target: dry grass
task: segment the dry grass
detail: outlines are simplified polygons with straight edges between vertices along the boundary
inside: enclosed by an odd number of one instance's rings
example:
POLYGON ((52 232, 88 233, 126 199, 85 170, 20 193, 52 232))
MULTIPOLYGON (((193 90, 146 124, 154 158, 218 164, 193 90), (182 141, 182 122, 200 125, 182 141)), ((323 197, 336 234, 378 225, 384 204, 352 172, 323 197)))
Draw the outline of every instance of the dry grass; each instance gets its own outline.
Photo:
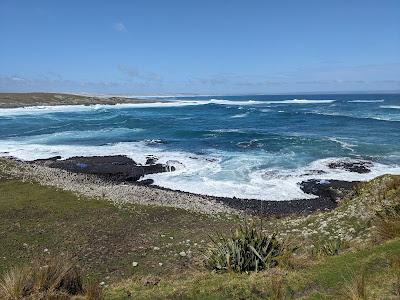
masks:
POLYGON ((354 277, 350 280, 350 282, 345 285, 342 291, 341 296, 343 296, 343 299, 354 300, 367 300, 368 298, 366 280, 366 274, 365 270, 363 270, 359 273, 352 276, 354 277))
POLYGON ((394 277, 393 290, 393 294, 399 297, 400 299, 400 255, 397 255, 392 261, 392 265, 394 272, 394 277))
POLYGON ((271 294, 270 299, 275 300, 281 300, 285 299, 286 294, 285 287, 284 277, 282 276, 273 276, 271 280, 271 294))
POLYGON ((0 298, 7 299, 11 300, 24 298, 31 294, 33 287, 33 282, 31 281, 31 277, 27 269, 21 269, 13 268, 3 275, 0 281, 0 298))
POLYGON ((0 280, 0 298, 5 300, 28 299, 68 299, 74 295, 80 295, 84 293, 82 278, 81 274, 73 264, 64 259, 52 259, 43 265, 37 263, 32 266, 20 268, 14 268, 5 273, 0 280))
POLYGON ((104 298, 103 291, 101 287, 97 284, 96 283, 91 281, 90 283, 89 281, 85 289, 85 296, 87 300, 103 300, 104 298))
POLYGON ((384 209, 377 213, 374 224, 375 226, 375 239, 377 242, 381 242, 399 237, 400 237, 400 204, 384 207, 384 209))

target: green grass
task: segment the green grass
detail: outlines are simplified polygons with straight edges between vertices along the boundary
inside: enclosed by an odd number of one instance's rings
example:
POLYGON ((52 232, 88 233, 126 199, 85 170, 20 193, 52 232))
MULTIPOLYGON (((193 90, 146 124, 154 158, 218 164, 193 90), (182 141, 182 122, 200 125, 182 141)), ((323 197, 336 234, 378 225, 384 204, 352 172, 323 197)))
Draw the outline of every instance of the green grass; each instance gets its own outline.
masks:
POLYGON ((0 257, 0 273, 13 266, 23 265, 46 256, 68 255, 74 258, 80 267, 87 273, 102 281, 110 281, 134 275, 165 275, 186 272, 196 264, 195 258, 181 257, 178 253, 182 251, 193 253, 192 257, 197 257, 210 232, 216 230, 226 232, 235 225, 235 221, 222 218, 213 218, 196 213, 191 213, 180 209, 133 205, 127 205, 122 209, 115 207, 111 202, 80 197, 68 192, 32 183, 26 183, 13 179, 0 179, 0 234, 1 238, 0 257), (132 261, 140 263, 136 268, 132 267, 132 261), (161 249, 154 251, 154 246, 161 249))
POLYGON ((328 235, 319 230, 314 236, 326 238, 338 236, 337 228, 341 228, 347 236, 353 228, 352 235, 358 242, 343 249, 339 247, 334 256, 307 257, 307 251, 302 252, 289 264, 257 273, 212 272, 205 269, 201 260, 208 247, 209 235, 225 234, 238 227, 239 220, 232 217, 212 217, 179 209, 154 206, 126 205, 116 207, 106 199, 93 199, 56 189, 5 177, 1 171, 11 166, 0 164, 0 274, 13 267, 27 265, 46 257, 69 256, 85 274, 97 282, 103 281, 110 286, 105 289, 107 299, 282 299, 283 295, 287 299, 343 299, 344 287, 350 284, 362 273, 366 274, 366 291, 370 299, 398 299, 400 288, 400 242, 398 238, 379 245, 364 233, 369 233, 373 212, 385 203, 398 201, 399 193, 398 177, 383 176, 359 189, 357 197, 344 202, 338 209, 328 212, 315 214, 309 217, 272 218, 264 221, 266 232, 280 229, 291 234, 285 235, 289 242, 295 240, 303 246, 313 242, 312 238, 305 240, 301 234, 308 225, 308 231, 319 229, 326 222, 325 232, 333 232, 328 235), (370 212, 366 219, 359 212, 370 212), (134 261, 139 263, 137 267, 131 266, 134 261), (179 255, 183 250, 187 255, 179 255))
POLYGON ((342 299, 343 287, 351 281, 355 275, 364 271, 368 274, 367 279, 367 290, 372 299, 396 299, 391 290, 391 284, 395 279, 395 275, 391 265, 391 258, 400 256, 400 240, 396 240, 357 252, 326 258, 314 266, 295 270, 273 269, 262 272, 249 274, 202 272, 194 275, 189 278, 177 278, 173 280, 161 281, 158 286, 146 286, 138 279, 129 280, 108 291, 106 299, 129 299, 128 294, 135 295, 135 299, 264 299, 273 298, 273 288, 276 284, 277 277, 282 283, 282 288, 287 298, 320 299, 342 299))

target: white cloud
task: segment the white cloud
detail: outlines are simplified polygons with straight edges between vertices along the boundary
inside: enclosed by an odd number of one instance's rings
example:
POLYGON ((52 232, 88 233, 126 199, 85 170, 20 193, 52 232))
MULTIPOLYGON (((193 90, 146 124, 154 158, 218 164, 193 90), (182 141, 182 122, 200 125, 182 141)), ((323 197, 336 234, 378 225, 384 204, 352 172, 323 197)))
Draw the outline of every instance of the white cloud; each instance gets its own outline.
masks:
POLYGON ((127 30, 127 29, 123 23, 122 22, 118 22, 114 24, 113 27, 116 31, 122 32, 126 32, 127 30))
POLYGON ((17 82, 25 81, 25 79, 24 78, 16 77, 11 77, 11 80, 14 81, 19 81, 17 82))
POLYGON ((117 66, 118 70, 127 77, 131 79, 136 79, 143 80, 149 82, 151 82, 162 81, 163 79, 161 75, 153 72, 143 72, 138 70, 137 68, 123 64, 121 64, 117 66))

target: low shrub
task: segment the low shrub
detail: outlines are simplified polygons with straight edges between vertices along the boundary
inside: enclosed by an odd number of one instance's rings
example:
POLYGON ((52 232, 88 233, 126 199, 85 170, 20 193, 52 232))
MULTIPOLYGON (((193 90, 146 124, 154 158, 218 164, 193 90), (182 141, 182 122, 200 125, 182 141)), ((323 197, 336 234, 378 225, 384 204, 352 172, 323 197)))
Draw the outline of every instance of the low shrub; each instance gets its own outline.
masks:
POLYGON ((207 264, 209 268, 217 270, 225 270, 238 272, 251 271, 257 272, 261 270, 276 266, 278 264, 279 258, 285 248, 283 244, 277 240, 275 233, 270 236, 263 233, 254 226, 245 224, 237 229, 231 236, 227 237, 219 235, 217 239, 211 238, 212 244, 207 255, 207 264))
POLYGON ((316 241, 312 244, 311 252, 311 255, 314 256, 318 257, 331 256, 339 255, 342 250, 346 248, 347 248, 348 244, 343 241, 339 239, 334 240, 316 241))

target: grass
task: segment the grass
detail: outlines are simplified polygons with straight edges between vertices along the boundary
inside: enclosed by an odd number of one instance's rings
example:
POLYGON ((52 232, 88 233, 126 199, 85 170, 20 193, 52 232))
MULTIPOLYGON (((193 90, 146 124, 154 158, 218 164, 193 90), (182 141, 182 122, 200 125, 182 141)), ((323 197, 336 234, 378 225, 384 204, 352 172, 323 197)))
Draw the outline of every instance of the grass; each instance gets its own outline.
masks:
POLYGON ((83 281, 82 275, 76 267, 67 260, 63 259, 53 259, 49 261, 38 262, 34 265, 21 268, 14 268, 3 274, 0 280, 0 295, 1 299, 9 300, 24 299, 69 299, 70 297, 84 294, 83 281))
POLYGON ((355 274, 353 278, 347 283, 344 284, 342 295, 344 299, 353 300, 366 300, 370 297, 368 297, 366 281, 366 276, 367 276, 365 271, 361 271, 359 274, 355 274))
POLYGON ((78 95, 55 93, 0 93, 0 106, 5 108, 12 107, 30 106, 37 105, 82 105, 105 104, 126 103, 139 102, 144 102, 147 100, 133 99, 135 98, 113 97, 109 97, 107 98, 91 96, 78 95))
POLYGON ((345 287, 353 284, 358 275, 365 271, 369 274, 368 278, 364 278, 364 285, 368 287, 368 292, 372 299, 396 299, 393 290, 393 283, 397 280, 392 268, 389 258, 394 255, 400 255, 400 240, 394 240, 362 251, 335 256, 328 257, 311 267, 292 270, 276 268, 256 273, 237 273, 231 272, 227 273, 199 272, 189 277, 182 276, 161 281, 157 286, 144 286, 138 278, 130 279, 111 288, 106 295, 106 299, 129 299, 128 294, 135 295, 136 299, 278 299, 284 296, 289 299, 295 298, 310 299, 342 299, 347 297, 345 287))
POLYGON ((313 256, 319 257, 326 256, 333 256, 338 255, 347 247, 347 243, 341 240, 337 239, 338 240, 333 240, 315 241, 312 245, 312 249, 311 247, 310 254, 313 256))
MULTIPOLYGON (((70 257, 82 272, 82 281, 86 284, 86 299, 99 299, 103 298, 98 288, 101 281, 104 288, 104 299, 318 299, 364 299, 398 299, 400 292, 400 239, 396 234, 380 240, 370 238, 372 234, 377 236, 379 228, 374 222, 376 215, 384 207, 392 207, 399 198, 399 177, 384 176, 359 187, 356 198, 346 200, 334 211, 316 213, 307 217, 271 218, 263 221, 264 236, 278 230, 286 230, 277 239, 295 241, 304 248, 313 243, 318 247, 315 254, 308 251, 292 253, 283 251, 277 261, 279 266, 259 272, 212 272, 204 268, 201 258, 210 245, 208 237, 217 231, 225 236, 240 224, 239 220, 227 217, 211 217, 178 209, 152 206, 126 205, 117 208, 105 199, 92 199, 53 188, 2 176, 0 162, 0 274, 12 274, 12 269, 24 270, 26 266, 35 266, 34 261, 45 261, 53 257, 70 257), (352 238, 348 243, 346 237, 352 238)), ((21 281, 26 279, 26 273, 14 271, 16 281, 19 273, 21 281)), ((393 216, 392 209, 384 217, 393 216)))
POLYGON ((375 227, 375 239, 378 241, 383 241, 392 239, 400 236, 400 198, 398 198, 399 203, 393 204, 395 205, 384 206, 382 210, 377 213, 374 221, 375 227))
POLYGON ((196 267, 196 255, 200 252, 201 246, 206 243, 210 231, 217 230, 226 233, 237 222, 222 218, 218 219, 178 209, 146 206, 128 205, 121 210, 106 201, 79 197, 71 193, 32 183, 25 183, 18 180, 1 178, 0 183, 0 233, 1 237, 0 258, 0 273, 13 267, 28 264, 35 260, 51 256, 66 255, 75 258, 84 273, 107 283, 134 275, 165 275, 185 272, 196 267), (187 254, 184 258, 178 254, 183 251, 187 254), (132 262, 138 262, 138 267, 132 267, 132 262))

